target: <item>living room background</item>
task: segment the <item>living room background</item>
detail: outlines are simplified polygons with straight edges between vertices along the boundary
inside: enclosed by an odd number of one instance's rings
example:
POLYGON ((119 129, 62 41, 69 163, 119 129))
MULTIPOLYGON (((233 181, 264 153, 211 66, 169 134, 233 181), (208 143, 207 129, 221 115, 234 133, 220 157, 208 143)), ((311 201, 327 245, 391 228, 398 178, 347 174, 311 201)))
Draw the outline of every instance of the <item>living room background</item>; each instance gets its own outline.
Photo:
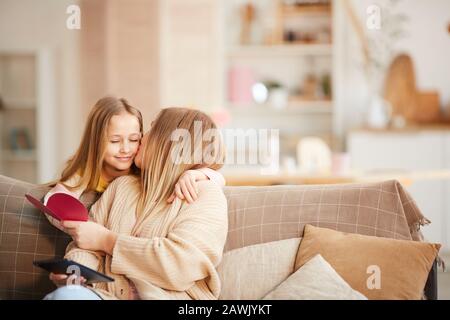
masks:
MULTIPOLYGON (((422 210, 434 223, 423 232, 430 240, 442 242, 444 252, 450 251, 450 181, 450 123, 448 119, 450 104, 450 31, 450 2, 446 0, 430 0, 378 1, 374 9, 370 0, 334 0, 303 11, 290 8, 292 1, 196 0, 0 0, 0 96, 3 102, 0 108, 0 174, 35 183, 41 183, 57 178, 62 166, 77 148, 88 112, 97 99, 106 94, 122 95, 142 111, 147 130, 151 120, 161 107, 183 105, 199 108, 212 115, 223 129, 278 129, 280 134, 280 158, 276 174, 262 177, 257 167, 227 165, 223 171, 229 185, 302 184, 352 182, 397 179, 406 185, 422 210), (375 99, 383 94, 370 84, 364 73, 365 47, 373 58, 377 40, 383 40, 393 52, 386 65, 381 65, 381 78, 387 78, 394 58, 403 53, 412 62, 419 109, 402 114, 394 104, 390 113, 375 99), (323 167, 312 160, 307 164, 301 163, 301 143, 303 139, 321 150, 317 156, 327 164, 323 167), (69 29, 66 22, 74 13, 66 10, 73 5, 80 7, 80 29, 69 29), (326 25, 314 30, 291 23, 288 19, 311 22, 326 25), (368 27, 378 13, 381 20, 380 29, 368 27), (255 92, 259 87, 263 96, 260 102, 255 92), (402 29, 403 34, 385 34, 402 29), (388 16, 392 25, 384 25, 388 16)), ((407 71, 408 67, 400 67, 400 80, 407 71)))

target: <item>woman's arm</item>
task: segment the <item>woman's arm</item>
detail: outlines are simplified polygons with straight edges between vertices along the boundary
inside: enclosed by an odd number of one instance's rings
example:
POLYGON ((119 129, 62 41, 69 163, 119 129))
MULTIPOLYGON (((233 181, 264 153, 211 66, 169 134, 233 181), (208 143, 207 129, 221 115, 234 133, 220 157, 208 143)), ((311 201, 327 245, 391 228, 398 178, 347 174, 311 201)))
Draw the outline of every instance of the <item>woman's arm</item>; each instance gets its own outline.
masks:
POLYGON ((174 224, 166 237, 156 237, 151 239, 120 235, 116 236, 113 246, 111 271, 115 273, 122 274, 129 278, 138 278, 145 279, 162 288, 170 290, 184 291, 191 287, 196 281, 204 279, 211 275, 220 261, 226 240, 228 225, 226 199, 220 187, 213 183, 207 181, 199 183, 199 199, 192 204, 183 203, 174 224))
POLYGON ((90 268, 94 270, 99 270, 100 266, 100 263, 105 255, 102 252, 80 249, 73 240, 68 246, 66 250, 65 259, 69 259, 79 263, 90 268))

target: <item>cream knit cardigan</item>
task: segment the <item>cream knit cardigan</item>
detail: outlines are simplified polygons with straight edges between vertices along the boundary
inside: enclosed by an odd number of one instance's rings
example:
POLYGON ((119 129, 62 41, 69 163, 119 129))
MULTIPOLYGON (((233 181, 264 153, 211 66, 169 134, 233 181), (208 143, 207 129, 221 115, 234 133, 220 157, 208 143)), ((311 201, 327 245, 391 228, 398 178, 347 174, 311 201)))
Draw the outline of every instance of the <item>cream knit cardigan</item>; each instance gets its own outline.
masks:
POLYGON ((192 205, 177 199, 162 212, 150 215, 144 221, 136 223, 135 211, 139 190, 137 178, 128 176, 118 178, 112 182, 102 196, 92 207, 90 213, 92 220, 119 234, 112 255, 80 249, 73 242, 68 245, 65 257, 104 273, 114 278, 115 282, 95 284, 93 290, 106 299, 127 299, 131 297, 130 280, 134 284, 141 299, 217 299, 220 293, 220 280, 216 269, 221 259, 227 235, 228 224, 227 203, 220 186, 210 181, 198 182, 198 199, 192 205))

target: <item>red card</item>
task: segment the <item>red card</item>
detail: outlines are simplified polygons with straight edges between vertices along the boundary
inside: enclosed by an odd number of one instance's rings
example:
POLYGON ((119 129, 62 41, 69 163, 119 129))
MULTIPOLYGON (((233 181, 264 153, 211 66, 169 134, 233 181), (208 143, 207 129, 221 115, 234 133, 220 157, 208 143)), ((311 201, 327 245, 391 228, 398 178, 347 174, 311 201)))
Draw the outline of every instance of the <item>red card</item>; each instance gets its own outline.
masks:
POLYGON ((28 194, 24 195, 35 207, 51 216, 60 221, 64 221, 68 220, 75 221, 88 221, 88 211, 86 207, 77 199, 70 195, 63 193, 56 193, 51 196, 48 200, 46 206, 37 199, 28 194))

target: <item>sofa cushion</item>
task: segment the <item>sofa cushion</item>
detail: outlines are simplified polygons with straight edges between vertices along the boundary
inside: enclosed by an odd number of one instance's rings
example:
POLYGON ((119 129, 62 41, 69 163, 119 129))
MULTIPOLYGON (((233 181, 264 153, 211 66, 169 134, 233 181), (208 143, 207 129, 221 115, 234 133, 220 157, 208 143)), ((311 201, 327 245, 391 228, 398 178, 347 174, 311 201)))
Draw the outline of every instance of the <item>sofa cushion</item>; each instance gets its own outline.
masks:
POLYGON ((341 231, 381 237, 409 240, 421 240, 420 226, 429 222, 421 213, 415 203, 399 182, 395 181, 341 185, 319 185, 250 187, 225 187, 224 191, 228 201, 229 219, 229 230, 225 251, 243 247, 250 245, 291 238, 302 237, 304 226, 309 224, 341 231))
MULTIPOLYGON (((63 256, 70 239, 67 235, 51 225, 42 213, 37 210, 25 199, 24 195, 28 193, 41 200, 49 188, 45 186, 36 185, 0 176, 0 273, 0 299, 41 299, 49 292, 54 290, 54 285, 49 281, 47 272, 33 266, 33 260, 46 259, 63 256)), ((86 206, 90 206, 96 198, 97 194, 88 194, 81 199, 86 206)))
POLYGON ((360 292, 370 299, 422 299, 425 286, 429 272, 438 253, 440 245, 414 241, 399 240, 345 233, 333 230, 306 225, 304 235, 296 260, 295 269, 299 268, 319 253, 352 288, 360 292))
POLYGON ((321 255, 317 255, 306 263, 276 288, 263 298, 266 300, 368 300, 365 296, 350 287, 325 260, 321 255))
POLYGON ((223 300, 244 299, 248 299, 253 300, 262 298, 293 273, 295 260, 300 240, 299 238, 285 240, 255 245, 233 250, 224 254, 221 264, 217 268, 221 279, 222 289, 219 299, 223 300))

